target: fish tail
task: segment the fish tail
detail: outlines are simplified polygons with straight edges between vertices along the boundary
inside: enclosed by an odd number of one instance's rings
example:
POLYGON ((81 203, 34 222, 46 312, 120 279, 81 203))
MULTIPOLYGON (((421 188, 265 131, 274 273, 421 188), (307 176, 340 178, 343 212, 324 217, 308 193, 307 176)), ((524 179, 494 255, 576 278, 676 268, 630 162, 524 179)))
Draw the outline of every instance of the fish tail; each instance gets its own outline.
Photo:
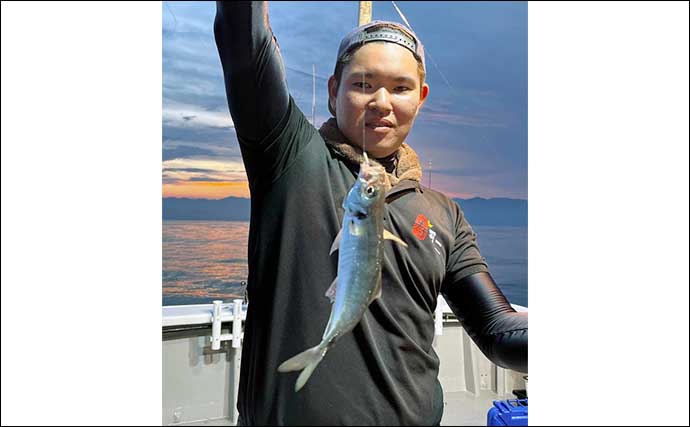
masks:
POLYGON ((323 358, 327 350, 323 348, 322 343, 316 346, 296 355, 282 363, 278 368, 278 372, 288 372, 302 370, 295 384, 295 391, 299 391, 305 384, 310 377, 314 370, 323 358))

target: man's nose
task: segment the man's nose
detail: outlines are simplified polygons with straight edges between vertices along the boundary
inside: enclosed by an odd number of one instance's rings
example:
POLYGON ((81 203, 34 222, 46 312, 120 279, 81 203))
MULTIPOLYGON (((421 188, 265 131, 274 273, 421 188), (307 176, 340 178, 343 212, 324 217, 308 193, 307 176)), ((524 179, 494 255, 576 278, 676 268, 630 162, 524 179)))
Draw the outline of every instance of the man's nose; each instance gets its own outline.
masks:
POLYGON ((369 109, 377 112, 383 116, 387 115, 392 111, 391 98, 390 93, 385 89, 387 88, 382 87, 373 94, 373 98, 368 105, 369 109))

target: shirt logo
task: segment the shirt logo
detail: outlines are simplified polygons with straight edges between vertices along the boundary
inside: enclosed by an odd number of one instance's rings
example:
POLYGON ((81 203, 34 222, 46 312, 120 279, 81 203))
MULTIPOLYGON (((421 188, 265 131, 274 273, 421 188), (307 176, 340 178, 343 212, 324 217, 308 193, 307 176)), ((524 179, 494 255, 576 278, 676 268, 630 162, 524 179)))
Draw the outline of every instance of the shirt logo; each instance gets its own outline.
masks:
POLYGON ((430 237, 431 244, 434 250, 437 254, 442 255, 441 249, 443 248, 442 243, 436 238, 437 234, 434 230, 431 229, 433 226, 429 219, 423 214, 419 214, 416 219, 413 225, 412 230, 413 234, 420 240, 423 241, 430 237))
POLYGON ((429 221, 423 214, 419 214, 416 219, 413 225, 412 230, 413 234, 420 240, 425 240, 428 235, 429 229, 429 221))

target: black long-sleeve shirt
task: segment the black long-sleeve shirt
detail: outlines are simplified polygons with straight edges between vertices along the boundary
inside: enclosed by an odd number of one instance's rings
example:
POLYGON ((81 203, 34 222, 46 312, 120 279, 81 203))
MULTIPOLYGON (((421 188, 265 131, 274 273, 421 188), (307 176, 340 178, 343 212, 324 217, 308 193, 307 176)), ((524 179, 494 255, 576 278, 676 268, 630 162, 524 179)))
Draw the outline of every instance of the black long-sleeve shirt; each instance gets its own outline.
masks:
POLYGON ((408 247, 385 245, 382 276, 383 297, 373 302, 357 327, 337 341, 300 392, 293 391, 296 374, 277 373, 278 364, 319 342, 330 313, 330 304, 324 294, 337 273, 337 257, 329 255, 331 243, 338 232, 343 214, 341 201, 355 180, 356 171, 328 147, 316 129, 308 122, 289 95, 278 45, 270 29, 265 2, 219 2, 215 24, 216 40, 224 72, 228 101, 246 168, 251 192, 251 213, 248 258, 249 267, 248 290, 251 301, 245 327, 237 409, 247 425, 427 425, 440 421, 443 407, 442 392, 438 378, 439 359, 432 346, 434 331, 433 319, 438 293, 443 293, 452 309, 485 354, 501 366, 526 371, 527 317, 514 311, 493 283, 476 244, 476 237, 457 204, 442 194, 408 180, 401 181, 387 195, 385 227, 408 243, 408 247), (422 238, 412 230, 420 215, 433 225, 432 232, 422 238))

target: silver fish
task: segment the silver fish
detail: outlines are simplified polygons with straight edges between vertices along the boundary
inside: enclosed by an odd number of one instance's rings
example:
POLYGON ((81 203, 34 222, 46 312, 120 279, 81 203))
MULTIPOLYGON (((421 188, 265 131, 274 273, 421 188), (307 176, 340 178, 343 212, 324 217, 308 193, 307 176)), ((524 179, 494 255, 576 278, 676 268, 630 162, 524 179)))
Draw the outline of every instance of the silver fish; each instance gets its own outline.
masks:
POLYGON ((331 254, 338 249, 338 274, 326 293, 332 304, 330 317, 321 341, 318 345, 294 356, 281 364, 278 368, 279 373, 302 370, 295 384, 295 391, 299 391, 305 384, 326 353, 335 343, 337 339, 353 329, 358 324, 371 302, 381 296, 381 274, 384 239, 393 240, 407 247, 403 241, 384 229, 383 218, 385 199, 385 171, 382 166, 371 164, 367 161, 361 164, 359 173, 356 181, 343 201, 344 215, 342 227, 331 248, 331 254))

